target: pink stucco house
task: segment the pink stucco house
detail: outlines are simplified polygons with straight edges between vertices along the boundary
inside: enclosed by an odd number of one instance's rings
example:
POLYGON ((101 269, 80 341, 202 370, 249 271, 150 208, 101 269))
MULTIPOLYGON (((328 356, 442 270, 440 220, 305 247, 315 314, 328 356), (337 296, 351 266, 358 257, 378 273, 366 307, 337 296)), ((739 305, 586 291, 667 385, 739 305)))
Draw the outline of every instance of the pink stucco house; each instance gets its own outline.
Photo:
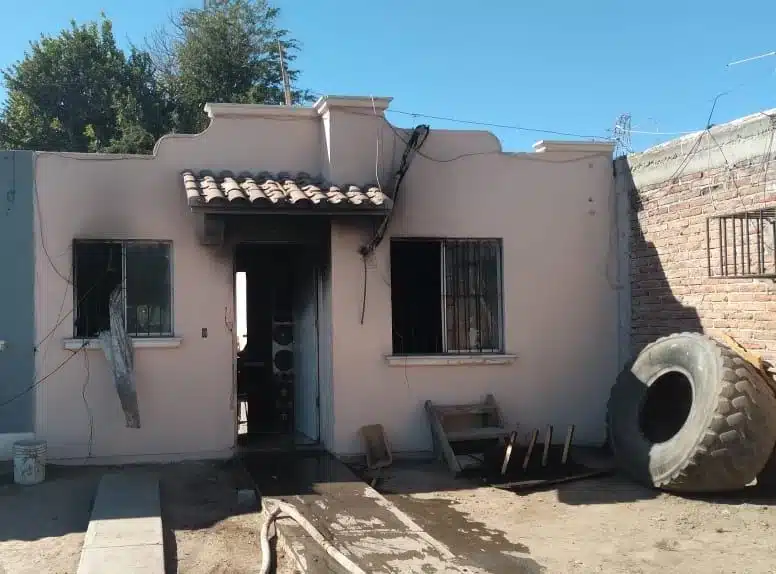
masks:
POLYGON ((619 367, 617 264, 618 231, 613 203, 612 147, 609 143, 542 141, 529 153, 504 153, 491 132, 396 129, 384 117, 390 98, 323 97, 310 108, 254 105, 208 104, 211 125, 201 134, 162 137, 151 157, 38 152, 35 161, 35 327, 38 339, 51 332, 46 348, 35 356, 37 374, 57 372, 35 388, 34 435, 47 441, 51 458, 75 461, 136 461, 228 455, 243 440, 279 435, 291 442, 319 443, 341 457, 361 453, 358 430, 363 424, 382 423, 396 453, 426 453, 432 443, 422 404, 428 399, 442 403, 474 402, 493 392, 508 423, 526 428, 576 423, 578 443, 602 443, 606 395, 619 367), (140 428, 127 428, 106 360, 95 337, 108 323, 107 296, 118 284, 126 288, 125 322, 134 342, 140 428), (397 172, 406 171, 396 193, 397 172))

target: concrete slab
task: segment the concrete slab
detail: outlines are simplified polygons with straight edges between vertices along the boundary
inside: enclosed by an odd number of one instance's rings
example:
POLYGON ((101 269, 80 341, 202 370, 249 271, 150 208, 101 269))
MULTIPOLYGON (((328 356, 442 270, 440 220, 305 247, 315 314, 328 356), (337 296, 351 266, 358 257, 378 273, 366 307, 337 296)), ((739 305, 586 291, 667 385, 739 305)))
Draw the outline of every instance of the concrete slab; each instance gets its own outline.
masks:
POLYGON ((109 571, 126 573, 139 572, 151 574, 162 574, 164 570, 162 527, 158 477, 150 473, 129 471, 104 475, 99 485, 85 539, 77 574, 95 574, 109 571))
MULTIPOLYGON (((489 574, 435 539, 396 506, 355 476, 346 466, 326 453, 250 455, 245 461, 261 495, 263 510, 271 509, 279 502, 291 504, 335 547, 367 572, 412 574, 454 573, 489 574)), ((291 521, 281 520, 277 523, 278 538, 304 571, 313 574, 345 571, 318 549, 311 537, 291 521)))
POLYGON ((163 547, 160 545, 152 546, 146 545, 122 548, 121 552, 117 552, 115 548, 85 548, 82 554, 77 573, 99 573, 103 574, 107 572, 124 573, 140 573, 163 574, 164 568, 163 547))

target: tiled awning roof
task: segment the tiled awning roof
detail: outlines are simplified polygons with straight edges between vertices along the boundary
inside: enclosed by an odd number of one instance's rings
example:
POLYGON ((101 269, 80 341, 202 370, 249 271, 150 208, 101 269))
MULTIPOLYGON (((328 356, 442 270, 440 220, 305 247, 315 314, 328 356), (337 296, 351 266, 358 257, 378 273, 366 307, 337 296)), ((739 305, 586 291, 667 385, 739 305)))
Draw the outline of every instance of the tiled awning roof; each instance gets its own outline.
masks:
POLYGON ((371 212, 384 212, 392 208, 392 201, 375 185, 360 187, 354 185, 336 186, 302 172, 295 175, 285 172, 275 174, 268 172, 235 175, 225 172, 217 176, 210 172, 183 171, 182 177, 189 204, 192 208, 211 209, 226 211, 280 210, 371 212))

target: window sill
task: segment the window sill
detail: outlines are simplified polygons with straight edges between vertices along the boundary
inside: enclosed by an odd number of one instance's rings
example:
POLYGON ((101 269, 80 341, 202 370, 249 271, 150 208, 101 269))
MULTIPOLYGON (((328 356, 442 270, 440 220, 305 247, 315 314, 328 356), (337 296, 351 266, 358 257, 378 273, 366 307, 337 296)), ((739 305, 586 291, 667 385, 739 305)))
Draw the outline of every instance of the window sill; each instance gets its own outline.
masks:
MULTIPOLYGON (((183 338, 177 337, 141 337, 137 338, 132 338, 134 349, 156 349, 175 348, 180 347, 183 338)), ((102 349, 99 339, 93 338, 84 339, 82 338, 69 338, 64 340, 64 350, 77 351, 83 349, 93 350, 94 349, 102 349)))
POLYGON ((505 365, 514 363, 518 356, 514 354, 492 353, 484 354, 462 354, 440 355, 387 355, 385 358, 389 366, 394 367, 423 366, 456 366, 479 365, 505 365))

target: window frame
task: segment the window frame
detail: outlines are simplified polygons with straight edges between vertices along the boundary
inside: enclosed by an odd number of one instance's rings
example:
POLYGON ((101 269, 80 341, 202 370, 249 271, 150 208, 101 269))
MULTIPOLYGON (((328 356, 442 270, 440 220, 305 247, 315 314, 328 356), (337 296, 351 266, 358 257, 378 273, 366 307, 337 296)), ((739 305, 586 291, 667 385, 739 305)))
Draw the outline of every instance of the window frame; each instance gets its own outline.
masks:
POLYGON ((173 277, 174 279, 173 240, 140 239, 88 238, 75 238, 72 243, 72 281, 73 291, 73 339, 84 341, 96 340, 99 336, 90 336, 78 334, 78 320, 79 304, 83 295, 79 294, 79 288, 77 284, 77 272, 78 266, 77 245, 85 244, 119 245, 121 249, 121 285, 125 295, 123 312, 125 328, 127 324, 127 299, 126 295, 127 285, 127 247, 133 245, 163 246, 167 247, 168 268, 170 328, 169 332, 156 332, 128 333, 129 337, 134 340, 175 339, 174 292, 173 277))
POLYGON ((422 236, 403 236, 393 237, 389 241, 406 243, 417 242, 433 243, 437 244, 440 250, 440 291, 441 321, 439 327, 441 331, 442 345, 443 350, 439 352, 411 352, 397 353, 392 349, 392 356, 409 358, 422 356, 441 357, 470 356, 480 356, 484 357, 504 355, 506 346, 505 337, 504 290, 503 265, 504 249, 503 238, 495 237, 460 237, 446 236, 442 237, 422 236), (457 349, 452 349, 448 347, 447 308, 447 283, 446 279, 447 263, 447 245, 455 243, 461 244, 466 243, 480 244, 485 243, 495 243, 497 247, 496 254, 496 270, 497 308, 494 314, 497 320, 497 344, 496 348, 469 349, 465 348, 457 349))

